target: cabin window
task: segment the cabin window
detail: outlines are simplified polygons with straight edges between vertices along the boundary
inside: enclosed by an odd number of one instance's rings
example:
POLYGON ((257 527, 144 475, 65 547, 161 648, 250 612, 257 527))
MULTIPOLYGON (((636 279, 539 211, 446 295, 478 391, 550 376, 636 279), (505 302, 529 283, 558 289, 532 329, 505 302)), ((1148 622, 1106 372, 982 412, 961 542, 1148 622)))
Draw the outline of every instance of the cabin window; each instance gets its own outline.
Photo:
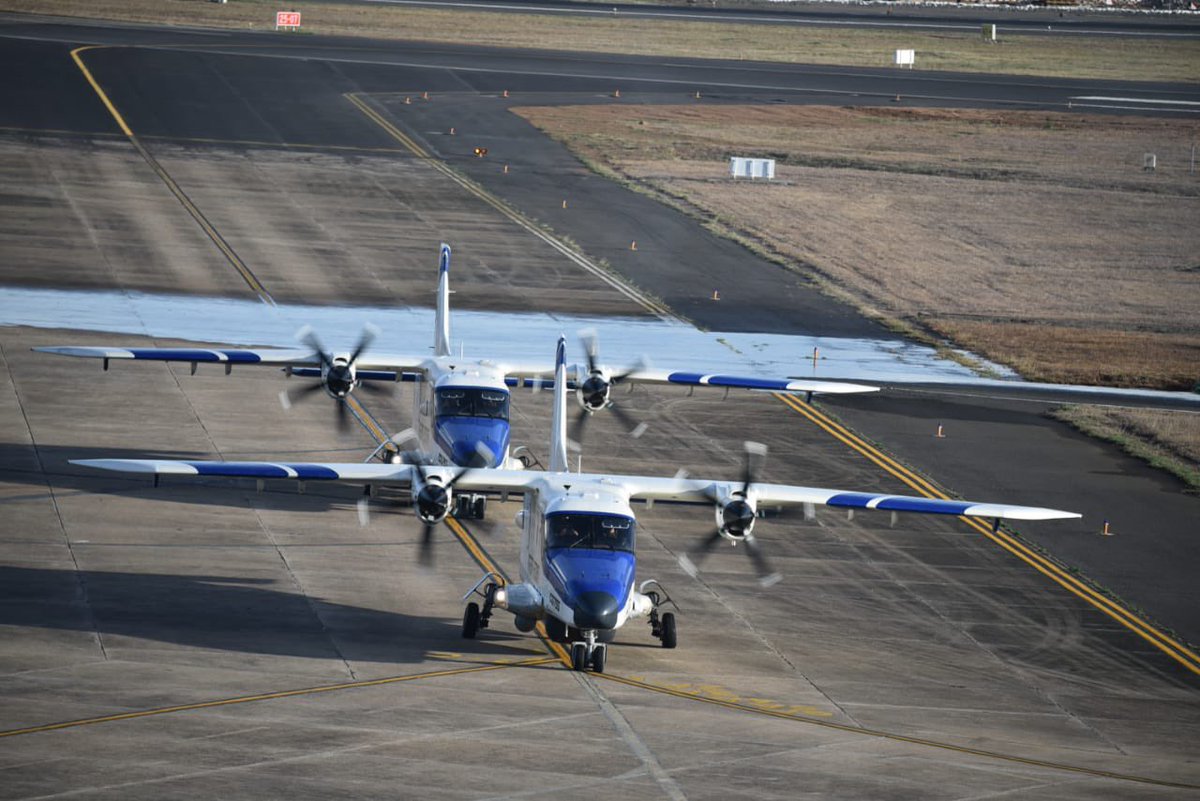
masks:
POLYGON ((547 548, 574 548, 628 551, 633 552, 635 543, 635 520, 626 516, 579 513, 558 513, 547 516, 547 548))

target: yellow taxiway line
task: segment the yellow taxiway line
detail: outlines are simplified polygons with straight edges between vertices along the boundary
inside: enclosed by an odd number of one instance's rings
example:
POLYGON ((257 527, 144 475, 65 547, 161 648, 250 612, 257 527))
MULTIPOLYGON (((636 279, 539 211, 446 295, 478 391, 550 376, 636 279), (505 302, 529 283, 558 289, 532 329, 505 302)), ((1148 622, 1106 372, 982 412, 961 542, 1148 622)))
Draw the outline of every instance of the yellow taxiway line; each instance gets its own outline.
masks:
POLYGON ((205 701, 115 714, 0 731, 0 738, 18 736, 117 721, 128 720, 175 713, 338 691, 371 687, 518 667, 527 667, 551 663, 558 660, 550 657, 535 657, 507 662, 492 662, 485 664, 368 680, 364 680, 205 701))
MULTIPOLYGON (((1142 638, 1193 673, 1200 676, 1200 655, 1102 594, 1002 529, 995 530, 978 519, 963 516, 959 519, 1057 584, 1088 603, 1142 638)), ((776 398, 923 496, 938 499, 950 499, 947 495, 925 479, 880 451, 819 410, 790 395, 776 393, 776 398)))
POLYGON ((132 145, 215 245, 259 299, 269 305, 275 305, 273 298, 257 278, 194 203, 154 157, 142 144, 119 111, 85 64, 81 54, 90 50, 108 48, 103 45, 92 45, 75 48, 69 53, 85 78, 109 112, 120 129, 132 145))

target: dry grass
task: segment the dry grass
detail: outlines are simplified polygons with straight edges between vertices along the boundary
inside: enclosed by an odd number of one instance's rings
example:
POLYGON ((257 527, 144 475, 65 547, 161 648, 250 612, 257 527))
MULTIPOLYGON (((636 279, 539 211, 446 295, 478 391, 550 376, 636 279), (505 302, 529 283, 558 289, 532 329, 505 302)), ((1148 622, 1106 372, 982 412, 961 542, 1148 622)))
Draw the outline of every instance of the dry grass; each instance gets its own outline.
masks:
POLYGON ((1187 412, 1141 409, 1123 409, 1089 406, 1072 406, 1058 410, 1054 415, 1088 434, 1117 443, 1130 453, 1174 474, 1194 489, 1200 489, 1200 414, 1187 412))
POLYGON ((998 44, 985 43, 975 32, 928 33, 909 31, 755 25, 601 17, 459 11, 378 5, 355 5, 295 0, 282 4, 269 0, 236 0, 222 5, 200 0, 0 0, 0 10, 190 26, 271 29, 276 9, 285 7, 303 12, 306 32, 515 47, 553 48, 565 50, 668 56, 687 56, 855 66, 887 66, 896 48, 914 48, 920 69, 1078 77, 1200 82, 1200 62, 1195 45, 1187 40, 1157 40, 1152 48, 1134 39, 1010 35, 998 44))
POLYGON ((1200 377, 1200 177, 1189 173, 1187 160, 1197 123, 1154 119, 1089 117, 1047 113, 802 107, 719 107, 699 105, 687 107, 580 107, 519 110, 527 117, 594 163, 671 197, 722 230, 734 232, 797 267, 810 269, 857 300, 864 309, 946 334, 995 361, 1004 362, 1036 380, 1097 379, 1120 386, 1191 387, 1200 377), (774 156, 780 163, 774 184, 729 180, 726 158, 733 154, 774 156), (1151 175, 1141 169, 1143 152, 1159 154, 1159 170, 1151 175))

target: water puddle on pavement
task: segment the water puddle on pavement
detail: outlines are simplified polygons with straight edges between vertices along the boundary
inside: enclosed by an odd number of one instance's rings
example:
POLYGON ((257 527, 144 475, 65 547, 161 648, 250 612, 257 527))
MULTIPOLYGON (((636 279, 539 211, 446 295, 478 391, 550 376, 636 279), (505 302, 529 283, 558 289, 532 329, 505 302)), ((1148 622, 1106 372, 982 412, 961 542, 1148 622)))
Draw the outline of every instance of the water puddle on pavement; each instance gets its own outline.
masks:
MULTIPOLYGON (((496 313, 451 309, 451 338, 456 352, 461 346, 465 356, 528 363, 552 363, 556 339, 562 333, 572 340, 570 353, 583 354, 575 341, 580 329, 596 329, 604 362, 615 365, 632 364, 645 355, 651 366, 707 373, 872 381, 974 382, 977 376, 961 365, 939 357, 932 348, 895 339, 856 339, 725 332, 703 332, 683 323, 649 319, 518 313, 496 313), (813 363, 814 347, 820 353, 816 368, 813 363)), ((0 325, 79 330, 233 346, 296 347, 295 333, 310 324, 330 350, 351 350, 367 322, 381 330, 370 352, 420 355, 430 351, 434 321, 433 309, 283 305, 273 307, 247 300, 100 291, 0 288, 0 325)), ((76 344, 66 335, 60 345, 76 344)))

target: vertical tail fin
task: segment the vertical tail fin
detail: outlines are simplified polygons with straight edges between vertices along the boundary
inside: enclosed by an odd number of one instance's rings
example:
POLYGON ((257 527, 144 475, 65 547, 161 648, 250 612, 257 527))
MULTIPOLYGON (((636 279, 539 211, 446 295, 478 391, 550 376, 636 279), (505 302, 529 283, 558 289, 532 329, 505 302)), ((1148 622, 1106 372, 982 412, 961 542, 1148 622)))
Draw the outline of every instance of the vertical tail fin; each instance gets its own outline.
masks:
POLYGON ((449 292, 448 277, 451 253, 450 245, 441 242, 439 260, 439 280, 437 292, 437 302, 435 320, 435 333, 434 356, 450 356, 449 292))
POLYGON ((569 472, 567 449, 567 381, 565 360, 566 338, 561 334, 558 342, 556 354, 554 384, 554 403, 550 450, 549 472, 569 472))

